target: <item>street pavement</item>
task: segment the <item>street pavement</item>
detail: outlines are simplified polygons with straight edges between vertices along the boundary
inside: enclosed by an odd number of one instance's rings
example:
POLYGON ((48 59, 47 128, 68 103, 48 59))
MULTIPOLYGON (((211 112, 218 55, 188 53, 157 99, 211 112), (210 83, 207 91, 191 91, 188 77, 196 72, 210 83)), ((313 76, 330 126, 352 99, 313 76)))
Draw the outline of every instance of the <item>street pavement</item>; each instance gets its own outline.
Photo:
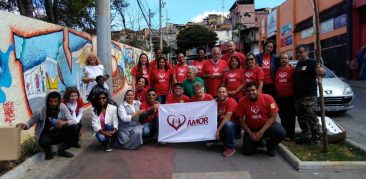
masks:
MULTIPOLYGON (((158 145, 151 141, 136 150, 123 150, 115 149, 111 152, 106 153, 102 149, 98 148, 99 144, 93 137, 91 133, 90 120, 90 110, 87 110, 83 123, 82 149, 71 149, 70 151, 77 155, 73 159, 68 159, 57 157, 50 161, 42 161, 35 166, 33 166, 22 176, 18 178, 113 178, 133 179, 150 178, 154 179, 187 178, 239 178, 243 179, 252 178, 276 178, 280 179, 291 178, 348 178, 357 179, 366 177, 366 169, 362 171, 330 171, 326 172, 312 171, 297 171, 277 153, 276 157, 270 157, 265 154, 263 149, 253 156, 245 156, 241 154, 241 148, 242 144, 241 140, 236 140, 236 153, 231 157, 223 157, 221 154, 223 148, 222 144, 217 145, 210 147, 206 147, 203 142, 193 143, 188 143, 170 144, 164 147, 158 145)), ((331 114, 334 119, 347 129, 348 137, 362 145, 366 145, 366 135, 364 117, 366 114, 362 104, 366 102, 366 82, 360 81, 347 81, 352 87, 356 95, 355 104, 355 108, 344 114, 331 114)))

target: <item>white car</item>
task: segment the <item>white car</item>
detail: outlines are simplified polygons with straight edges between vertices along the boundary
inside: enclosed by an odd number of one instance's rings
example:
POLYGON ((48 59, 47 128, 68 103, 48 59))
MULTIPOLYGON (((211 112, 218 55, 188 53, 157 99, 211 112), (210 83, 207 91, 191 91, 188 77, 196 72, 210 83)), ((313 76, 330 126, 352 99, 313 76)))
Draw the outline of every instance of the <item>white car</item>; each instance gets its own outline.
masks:
MULTIPOLYGON (((323 89, 324 103, 324 107, 325 111, 330 112, 334 111, 345 112, 348 110, 354 108, 353 103, 354 95, 353 91, 350 86, 339 78, 330 70, 328 68, 324 66, 325 74, 323 78, 323 89)), ((297 61, 290 61, 290 64, 296 66, 297 61)), ((317 109, 318 112, 320 110, 319 106, 320 102, 319 98, 318 100, 318 104, 317 109)), ((318 98, 319 96, 319 91, 318 93, 318 98)))

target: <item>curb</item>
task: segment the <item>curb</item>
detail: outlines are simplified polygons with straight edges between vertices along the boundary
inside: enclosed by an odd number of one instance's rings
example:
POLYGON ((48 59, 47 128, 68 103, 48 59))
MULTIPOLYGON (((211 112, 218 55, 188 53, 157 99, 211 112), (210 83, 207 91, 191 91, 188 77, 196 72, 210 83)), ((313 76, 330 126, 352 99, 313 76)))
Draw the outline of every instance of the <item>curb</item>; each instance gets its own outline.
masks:
POLYGON ((44 160, 44 157, 43 152, 38 152, 38 153, 27 159, 19 165, 14 168, 3 175, 0 178, 7 179, 21 178, 24 174, 25 173, 29 170, 30 167, 39 163, 44 160))
MULTIPOLYGON (((330 171, 349 170, 366 170, 366 161, 302 161, 291 152, 289 151, 287 147, 280 143, 278 146, 278 151, 295 169, 299 171, 308 171, 312 170, 321 171, 330 171)), ((353 141, 349 139, 344 140, 350 144, 360 149, 364 152, 366 153, 366 148, 365 148, 353 141)))

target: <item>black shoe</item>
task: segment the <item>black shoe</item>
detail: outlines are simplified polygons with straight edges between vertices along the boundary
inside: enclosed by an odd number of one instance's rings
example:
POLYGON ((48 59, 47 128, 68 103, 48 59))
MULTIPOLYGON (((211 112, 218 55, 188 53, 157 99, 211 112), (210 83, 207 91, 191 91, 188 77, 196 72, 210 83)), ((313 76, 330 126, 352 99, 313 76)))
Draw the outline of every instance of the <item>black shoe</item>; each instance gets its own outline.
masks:
POLYGON ((45 160, 50 160, 54 158, 55 154, 55 152, 48 152, 46 153, 45 154, 45 160))
POLYGON ((81 148, 81 145, 78 143, 74 144, 70 147, 78 148, 81 148))
POLYGON ((107 152, 111 152, 112 151, 110 142, 109 142, 105 144, 104 151, 107 152))
POLYGON ((72 158, 74 155, 71 153, 65 150, 60 150, 62 151, 58 151, 58 155, 64 157, 68 158, 72 158))
POLYGON ((274 157, 275 155, 275 150, 273 149, 269 149, 267 148, 266 154, 269 156, 274 157))

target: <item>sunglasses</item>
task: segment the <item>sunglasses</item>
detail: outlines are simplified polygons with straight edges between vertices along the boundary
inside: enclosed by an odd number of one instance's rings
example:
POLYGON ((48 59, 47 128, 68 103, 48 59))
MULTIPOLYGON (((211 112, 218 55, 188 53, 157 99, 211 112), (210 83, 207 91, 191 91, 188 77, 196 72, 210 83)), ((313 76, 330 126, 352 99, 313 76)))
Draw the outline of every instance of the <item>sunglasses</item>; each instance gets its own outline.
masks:
POLYGON ((248 60, 255 60, 255 58, 248 58, 248 60))

